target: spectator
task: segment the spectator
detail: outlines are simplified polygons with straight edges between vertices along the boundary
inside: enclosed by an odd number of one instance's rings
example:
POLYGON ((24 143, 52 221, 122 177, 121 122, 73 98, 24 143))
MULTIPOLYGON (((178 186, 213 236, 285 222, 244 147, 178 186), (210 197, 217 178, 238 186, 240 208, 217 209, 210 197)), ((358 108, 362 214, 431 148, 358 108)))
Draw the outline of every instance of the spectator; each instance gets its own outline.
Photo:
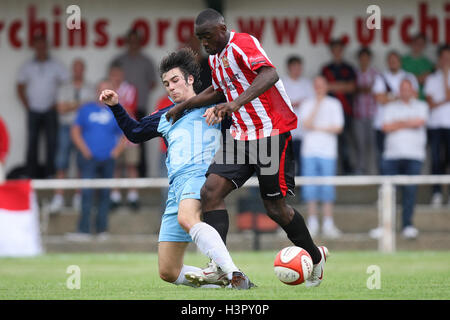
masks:
MULTIPOLYGON (((327 96, 328 87, 326 79, 321 76, 314 79, 314 83, 315 97, 307 99, 303 104, 300 113, 300 120, 302 124, 303 132, 302 155, 302 174, 305 176, 336 176, 337 149, 337 136, 342 132, 344 125, 344 118, 342 106, 339 100, 333 97, 327 96)), ((335 226, 333 216, 333 205, 335 198, 335 190, 334 186, 328 185, 306 185, 302 188, 303 198, 307 202, 308 220, 308 228, 312 236, 316 236, 319 230, 318 209, 318 201, 322 202, 323 210, 323 217, 322 232, 325 237, 336 238, 341 235, 340 230, 335 226)))
POLYGON ((45 37, 41 35, 36 35, 33 39, 33 48, 35 52, 34 58, 26 62, 20 69, 18 74, 17 89, 18 95, 27 113, 27 123, 28 131, 27 140, 26 163, 28 174, 30 178, 47 177, 53 175, 55 170, 55 157, 57 144, 58 122, 56 109, 55 105, 58 88, 62 83, 67 82, 69 78, 69 74, 62 64, 57 61, 49 55, 47 42, 45 37), (38 165, 39 137, 42 130, 45 134, 46 140, 46 155, 44 168, 44 172, 38 171, 39 163, 38 165))
POLYGON ((369 170, 370 160, 369 156, 374 149, 375 136, 373 129, 373 119, 376 109, 376 104, 375 97, 372 92, 372 88, 374 84, 377 73, 375 69, 371 67, 372 52, 369 48, 363 47, 358 52, 359 68, 356 73, 356 91, 354 109, 353 128, 356 147, 356 174, 368 174, 369 170))
POLYGON ((402 57, 402 69, 415 75, 418 81, 419 87, 419 99, 425 100, 425 95, 423 91, 424 86, 426 79, 432 72, 434 68, 433 64, 424 54, 424 50, 426 46, 426 37, 422 32, 412 37, 410 44, 411 52, 408 54, 402 57))
MULTIPOLYGON (((110 109, 102 103, 97 101, 84 104, 79 109, 75 120, 71 130, 71 136, 74 143, 80 152, 78 156, 79 165, 82 179, 107 178, 112 178, 113 176, 115 161, 123 150, 125 143, 125 139, 120 128, 118 126, 110 109)), ((93 207, 93 200, 94 191, 91 189, 82 189, 81 214, 79 221, 77 233, 68 233, 69 240, 89 240, 91 236, 90 220, 93 207)), ((109 189, 99 189, 98 209, 96 220, 96 231, 100 239, 105 239, 107 236, 108 222, 108 214, 110 207, 110 193, 109 189)), ((111 84, 107 82, 103 81, 98 85, 97 95, 98 97, 103 90, 111 88, 111 84)))
MULTIPOLYGON (((83 60, 79 58, 72 61, 72 77, 71 82, 66 84, 59 89, 57 100, 57 109, 59 116, 58 144, 55 163, 56 169, 56 178, 61 179, 65 179, 69 168, 70 157, 75 149, 70 136, 70 128, 76 116, 78 108, 82 104, 95 99, 95 87, 86 81, 84 76, 85 68, 85 64, 83 60)), ((54 213, 60 211, 64 205, 63 189, 56 190, 50 205, 50 212, 54 213)), ((72 202, 74 209, 79 210, 80 202, 80 195, 77 191, 74 195, 72 202)))
POLYGON ((401 69, 401 57, 399 53, 395 51, 390 51, 387 55, 386 59, 388 68, 383 72, 377 75, 373 89, 377 103, 377 108, 374 120, 374 124, 376 141, 377 165, 379 173, 382 173, 381 165, 382 161, 382 155, 384 148, 384 133, 382 129, 383 113, 384 106, 388 103, 399 99, 399 90, 401 81, 405 78, 408 78, 417 92, 418 88, 418 83, 416 77, 412 74, 401 69))
MULTIPOLYGON (((413 85, 410 79, 406 78, 401 81, 399 91, 400 99, 387 104, 383 113, 382 128, 386 135, 386 140, 384 149, 382 166, 384 175, 419 175, 426 155, 426 132, 425 127, 428 116, 428 107, 426 103, 416 98, 417 94, 413 85)), ((402 194, 402 235, 406 238, 412 239, 417 237, 418 231, 413 225, 412 221, 414 210, 417 186, 415 185, 405 185, 400 187, 402 194)), ((371 231, 371 236, 376 238, 382 236, 382 230, 379 228, 371 231)))
MULTIPOLYGON (((132 118, 136 119, 137 115, 137 92, 135 87, 124 80, 124 72, 120 63, 116 62, 110 66, 109 75, 109 80, 111 84, 112 90, 116 91, 119 95, 120 102, 132 118)), ((124 151, 117 160, 114 177, 121 178, 124 169, 126 178, 136 178, 139 176, 138 167, 140 156, 140 150, 138 145, 127 140, 126 146, 124 151)), ((133 210, 137 210, 139 207, 139 195, 137 189, 133 188, 129 188, 127 195, 127 203, 133 210)), ((113 209, 120 205, 122 198, 120 191, 116 188, 111 194, 111 203, 113 209)))
POLYGON ((8 130, 1 116, 0 118, 0 184, 4 181, 6 176, 4 167, 9 150, 9 135, 8 130))
MULTIPOLYGON (((113 59, 112 65, 117 62, 121 65, 124 72, 124 79, 136 88, 138 97, 136 117, 138 121, 143 117, 149 115, 148 104, 151 93, 158 83, 158 74, 152 59, 148 56, 142 53, 142 38, 140 34, 137 30, 133 29, 128 32, 127 37, 127 51, 113 59)), ((147 176, 146 153, 145 144, 140 144, 139 176, 143 177, 147 176)))
MULTIPOLYGON (((427 78, 424 90, 430 109, 430 115, 428 123, 429 144, 431 151, 431 168, 432 174, 445 174, 446 168, 450 166, 450 72, 450 45, 446 44, 439 47, 438 51, 439 69, 427 78)), ((432 198, 431 202, 433 206, 438 207, 443 204, 442 188, 439 184, 432 187, 432 198)), ((447 204, 450 204, 450 196, 447 204)))
MULTIPOLYGON (((286 92, 290 98, 293 109, 299 120, 299 116, 301 105, 304 101, 306 99, 314 96, 314 91, 311 80, 308 79, 302 75, 303 71, 303 62, 301 57, 297 56, 290 56, 287 61, 287 70, 288 72, 287 76, 282 79, 286 92)), ((301 147, 302 131, 300 127, 300 121, 296 129, 291 131, 293 151, 295 155, 296 167, 296 174, 297 176, 301 174, 301 152, 300 154, 301 147)))
POLYGON ((329 46, 333 59, 330 63, 323 67, 321 73, 327 79, 330 95, 335 97, 340 101, 344 111, 344 115, 345 119, 343 132, 339 135, 338 142, 339 160, 341 163, 342 174, 350 174, 354 173, 354 169, 352 163, 350 154, 353 143, 352 134, 353 100, 356 87, 356 74, 352 66, 343 60, 343 57, 345 44, 343 40, 334 39, 336 40, 331 40, 329 46))

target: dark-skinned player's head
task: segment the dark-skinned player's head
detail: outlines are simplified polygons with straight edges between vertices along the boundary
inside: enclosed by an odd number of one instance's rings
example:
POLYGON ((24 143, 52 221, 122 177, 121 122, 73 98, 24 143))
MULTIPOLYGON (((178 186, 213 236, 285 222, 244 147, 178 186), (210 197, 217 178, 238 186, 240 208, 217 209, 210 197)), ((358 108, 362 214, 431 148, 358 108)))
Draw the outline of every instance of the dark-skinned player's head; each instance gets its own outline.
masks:
POLYGON ((208 8, 199 13, 195 21, 195 26, 194 30, 195 34, 208 54, 213 55, 219 53, 223 50, 227 43, 229 38, 229 32, 227 29, 224 18, 219 12, 213 9, 208 8))
POLYGON ((200 74, 200 66, 197 61, 196 54, 189 48, 183 48, 179 50, 171 53, 162 59, 159 68, 160 77, 169 96, 177 103, 184 101, 191 97, 194 94, 199 92, 201 87, 200 74))

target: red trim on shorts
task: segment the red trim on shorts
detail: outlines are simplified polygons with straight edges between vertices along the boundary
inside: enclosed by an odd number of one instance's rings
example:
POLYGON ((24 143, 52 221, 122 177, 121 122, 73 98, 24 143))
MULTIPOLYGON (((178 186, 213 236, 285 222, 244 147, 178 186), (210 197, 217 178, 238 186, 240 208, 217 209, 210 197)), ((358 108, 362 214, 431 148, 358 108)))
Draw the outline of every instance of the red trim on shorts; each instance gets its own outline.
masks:
POLYGON ((285 143, 281 157, 280 161, 279 174, 279 183, 281 192, 283 196, 286 196, 288 189, 286 182, 285 173, 285 157, 286 151, 289 141, 293 140, 292 139, 292 136, 290 136, 286 139, 285 143))

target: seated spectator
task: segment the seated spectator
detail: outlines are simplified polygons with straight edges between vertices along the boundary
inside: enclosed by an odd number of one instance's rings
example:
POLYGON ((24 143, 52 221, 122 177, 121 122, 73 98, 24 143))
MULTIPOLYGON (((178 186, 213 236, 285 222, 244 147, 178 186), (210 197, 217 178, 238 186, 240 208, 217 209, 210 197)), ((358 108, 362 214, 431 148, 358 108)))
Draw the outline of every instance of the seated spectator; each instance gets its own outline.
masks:
POLYGON ((381 165, 382 161, 382 154, 384 150, 384 133, 382 129, 382 123, 384 106, 388 103, 400 99, 399 90, 401 81, 405 78, 408 78, 411 82, 415 90, 418 90, 418 83, 416 77, 412 74, 401 69, 401 57, 399 53, 395 51, 390 51, 387 55, 387 70, 377 75, 372 91, 375 95, 375 98, 377 102, 377 107, 374 119, 374 129, 375 129, 377 161, 378 170, 381 175, 382 171, 381 165))
MULTIPOLYGON (((439 47, 438 51, 439 69, 427 78, 424 90, 430 109, 430 115, 428 123, 428 127, 429 143, 431 151, 431 174, 445 174, 447 168, 450 168, 450 45, 446 44, 439 47)), ((432 185, 432 195, 431 204, 435 207, 440 207, 443 202, 442 185, 432 185)), ((450 195, 447 203, 450 205, 450 195)))
MULTIPOLYGON (((300 113, 301 105, 306 99, 314 96, 314 91, 311 80, 303 76, 302 77, 303 69, 303 62, 301 57, 297 56, 290 56, 287 61, 287 67, 288 75, 282 78, 283 84, 288 95, 291 101, 292 106, 298 118, 300 113)), ((291 131, 294 156, 296 163, 296 174, 297 176, 301 174, 301 144, 302 132, 300 127, 300 123, 298 123, 297 128, 291 131)))
MULTIPOLYGON (((75 59, 72 64, 72 81, 62 86, 59 90, 57 98, 57 109, 59 116, 58 144, 55 163, 56 169, 56 179, 65 179, 69 168, 70 160, 72 153, 75 149, 70 136, 70 128, 76 116, 79 106, 89 101, 95 100, 95 87, 86 81, 84 77, 85 65, 83 59, 75 59)), ((64 205, 63 189, 56 190, 50 205, 50 212, 52 213, 60 211, 64 205)), ((76 192, 71 203, 74 209, 79 210, 80 202, 80 194, 76 192)))
POLYGON ((323 67, 320 74, 328 81, 329 94, 339 100, 343 109, 345 121, 343 130, 338 137, 338 149, 340 166, 343 174, 354 174, 354 165, 351 156, 351 151, 354 146, 354 141, 352 134, 353 103, 356 86, 356 74, 353 67, 349 63, 344 60, 344 52, 346 43, 340 39, 334 39, 329 42, 329 47, 332 57, 332 61, 323 67))
POLYGON ((424 52, 426 45, 426 37, 422 32, 412 37, 410 44, 411 49, 410 53, 402 57, 402 69, 415 75, 417 79, 419 86, 418 98, 425 101, 425 95, 423 90, 426 79, 434 70, 434 66, 432 62, 425 56, 424 52))
MULTIPOLYGON (((382 128, 386 135, 382 166, 384 175, 419 175, 426 155, 426 124, 428 116, 428 107, 426 103, 417 99, 417 94, 413 85, 409 79, 403 79, 400 85, 400 99, 387 104, 383 113, 382 128)), ((413 216, 416 197, 417 185, 404 185, 399 187, 402 194, 402 235, 406 238, 412 239, 417 237, 418 231, 413 225, 413 216)), ((379 228, 371 231, 372 237, 379 237, 383 233, 379 228)))
POLYGON ((39 34, 33 37, 32 45, 35 52, 34 57, 25 63, 19 70, 17 84, 17 92, 27 114, 27 140, 26 163, 29 178, 46 178, 55 175, 55 159, 57 144, 57 140, 58 122, 56 108, 56 99, 59 86, 68 81, 70 77, 69 73, 62 64, 49 54, 47 39, 43 35, 39 34), (42 131, 45 135, 45 146, 46 156, 44 162, 44 170, 39 170, 38 155, 40 148, 40 135, 42 131))
MULTIPOLYGON (((303 130, 302 157, 302 176, 336 176, 337 149, 337 137, 343 129, 344 123, 344 117, 341 103, 334 97, 327 96, 328 89, 326 79, 320 76, 314 79, 314 83, 315 97, 307 99, 303 104, 300 113, 300 119, 303 130)), ((303 198, 307 202, 308 212, 308 228, 312 236, 316 236, 319 231, 318 208, 317 203, 322 201, 323 211, 323 215, 322 232, 325 237, 336 238, 341 235, 340 230, 335 226, 333 216, 333 204, 335 200, 335 187, 331 185, 305 185, 302 189, 303 198)))
MULTIPOLYGON (((120 98, 120 102, 132 118, 136 119, 137 115, 137 92, 135 87, 126 81, 124 79, 124 72, 120 63, 116 62, 110 66, 109 75, 109 80, 112 86, 111 89, 117 92, 120 98)), ((139 145, 133 143, 127 140, 125 150, 117 160, 114 177, 119 178, 123 176, 129 178, 138 178, 139 174, 138 167, 140 159, 140 150, 139 145), (126 174, 122 174, 124 170, 126 174)), ((137 189, 133 188, 130 188, 127 193, 127 203, 133 210, 137 210, 139 207, 139 195, 137 189)), ((119 190, 115 189, 111 194, 112 207, 115 208, 121 204, 122 196, 119 190)))
POLYGON ((374 151, 375 137, 372 124, 374 115, 376 110, 376 103, 374 94, 371 92, 378 72, 371 66, 372 54, 371 49, 363 47, 358 52, 359 69, 356 72, 356 91, 354 107, 353 129, 356 146, 356 165, 355 174, 368 174, 370 162, 370 154, 374 151))
MULTIPOLYGON (((81 176, 82 179, 109 178, 113 177, 115 161, 119 156, 125 147, 125 138, 116 122, 112 113, 108 107, 97 100, 94 102, 86 103, 80 107, 73 125, 71 129, 71 136, 75 145, 79 151, 78 159, 81 176)), ((67 235, 70 240, 89 240, 91 237, 91 212, 94 207, 94 190, 85 188, 81 193, 81 215, 79 220, 77 233, 71 233, 67 235)), ((96 232, 101 239, 107 238, 108 220, 108 214, 110 207, 110 189, 99 189, 98 209, 96 219, 96 232)), ((111 88, 111 84, 107 82, 103 81, 98 85, 97 95, 98 97, 103 90, 111 88)))

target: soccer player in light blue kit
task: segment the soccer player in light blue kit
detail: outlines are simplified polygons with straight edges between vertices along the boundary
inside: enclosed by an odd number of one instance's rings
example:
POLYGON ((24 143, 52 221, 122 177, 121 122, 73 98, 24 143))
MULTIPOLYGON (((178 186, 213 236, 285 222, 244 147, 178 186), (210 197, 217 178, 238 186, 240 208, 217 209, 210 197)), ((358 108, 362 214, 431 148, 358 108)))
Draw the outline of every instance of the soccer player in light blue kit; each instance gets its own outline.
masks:
MULTIPOLYGON (((180 120, 173 124, 167 121, 165 115, 174 105, 159 110, 139 121, 132 119, 118 102, 118 96, 113 90, 104 90, 99 99, 110 107, 120 127, 128 139, 134 143, 140 143, 156 137, 163 137, 168 147, 166 165, 168 170, 169 186, 168 198, 163 216, 159 235, 158 256, 160 277, 167 282, 192 286, 211 286, 211 282, 203 284, 190 279, 188 275, 198 273, 202 269, 192 266, 184 265, 183 260, 184 253, 190 241, 194 241, 201 252, 207 256, 219 266, 214 285, 228 286, 241 290, 241 277, 248 279, 235 265, 220 235, 213 227, 201 221, 201 213, 200 190, 206 180, 205 175, 215 153, 220 145, 221 134, 219 124, 212 127, 207 125, 204 116, 207 107, 190 110, 180 120)), ((199 82, 199 66, 191 49, 182 49, 165 56, 160 65, 160 73, 163 84, 169 96, 174 103, 179 103, 195 96, 195 89, 199 82)))

